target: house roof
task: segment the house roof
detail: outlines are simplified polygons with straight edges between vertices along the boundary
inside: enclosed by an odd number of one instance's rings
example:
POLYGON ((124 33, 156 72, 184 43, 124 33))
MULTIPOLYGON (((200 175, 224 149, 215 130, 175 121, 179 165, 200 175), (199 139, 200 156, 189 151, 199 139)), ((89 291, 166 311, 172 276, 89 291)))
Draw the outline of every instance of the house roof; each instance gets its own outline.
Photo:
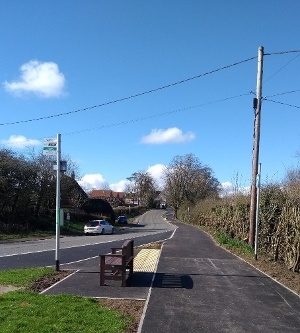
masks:
POLYGON ((92 190, 90 197, 93 198, 118 198, 123 199, 125 197, 125 193, 123 192, 117 192, 110 190, 92 190))

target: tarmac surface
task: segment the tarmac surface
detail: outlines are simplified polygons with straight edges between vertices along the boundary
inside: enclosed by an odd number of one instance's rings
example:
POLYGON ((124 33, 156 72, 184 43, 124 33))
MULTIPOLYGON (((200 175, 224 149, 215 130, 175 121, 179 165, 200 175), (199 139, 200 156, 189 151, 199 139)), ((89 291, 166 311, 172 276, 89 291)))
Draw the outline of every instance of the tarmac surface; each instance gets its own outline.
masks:
POLYGON ((300 298, 294 293, 242 260, 218 246, 209 235, 195 227, 176 222, 172 222, 177 228, 172 237, 164 242, 160 256, 152 252, 146 253, 137 250, 138 262, 132 278, 128 279, 128 286, 122 288, 119 281, 108 281, 108 285, 100 287, 99 278, 99 258, 95 258, 68 265, 67 269, 75 269, 76 272, 44 292, 44 294, 56 294, 67 293, 90 297, 119 298, 145 300, 145 307, 138 332, 146 333, 165 332, 228 332, 233 333, 252 332, 300 332, 300 298), (143 271, 143 260, 148 268, 143 271))

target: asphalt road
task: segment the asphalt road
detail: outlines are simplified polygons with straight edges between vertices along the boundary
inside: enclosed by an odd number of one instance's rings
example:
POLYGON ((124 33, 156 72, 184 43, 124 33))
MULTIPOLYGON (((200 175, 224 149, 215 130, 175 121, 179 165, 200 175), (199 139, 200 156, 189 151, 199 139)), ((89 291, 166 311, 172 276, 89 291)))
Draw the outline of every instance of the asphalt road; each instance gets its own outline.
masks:
MULTIPOLYGON (((64 237, 60 238, 59 253, 59 260, 60 264, 66 264, 77 261, 84 260, 98 256, 101 253, 108 253, 111 247, 119 247, 127 239, 135 239, 135 245, 140 245, 169 238, 174 230, 174 226, 168 223, 161 215, 166 211, 160 210, 152 210, 137 218, 132 226, 126 229, 111 235, 88 236, 64 237)), ((56 238, 49 239, 5 242, 0 244, 0 270, 18 268, 49 266, 55 266, 55 254, 56 238)))

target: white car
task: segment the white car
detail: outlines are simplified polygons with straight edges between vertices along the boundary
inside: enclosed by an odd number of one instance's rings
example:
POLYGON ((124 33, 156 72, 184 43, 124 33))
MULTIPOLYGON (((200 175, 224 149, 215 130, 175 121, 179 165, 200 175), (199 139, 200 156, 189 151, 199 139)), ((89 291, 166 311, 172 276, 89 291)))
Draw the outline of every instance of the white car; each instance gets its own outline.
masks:
POLYGON ((113 234, 114 232, 114 228, 108 221, 104 220, 91 220, 93 221, 89 221, 84 227, 84 233, 85 235, 94 234, 113 234))

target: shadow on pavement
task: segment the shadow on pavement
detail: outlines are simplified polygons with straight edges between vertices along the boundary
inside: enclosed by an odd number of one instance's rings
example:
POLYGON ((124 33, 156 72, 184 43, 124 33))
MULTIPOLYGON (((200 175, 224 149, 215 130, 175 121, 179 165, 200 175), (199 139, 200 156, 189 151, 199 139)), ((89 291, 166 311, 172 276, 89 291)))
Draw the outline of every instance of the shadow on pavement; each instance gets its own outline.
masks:
MULTIPOLYGON (((152 288, 176 288, 193 289, 193 282, 192 278, 188 275, 173 274, 157 273, 154 280, 152 288)), ((140 272, 134 272, 134 274, 127 279, 127 287, 150 287, 153 277, 154 273, 140 272)))
POLYGON ((175 274, 157 273, 153 284, 153 288, 177 288, 192 289, 194 284, 192 278, 188 275, 175 274))

